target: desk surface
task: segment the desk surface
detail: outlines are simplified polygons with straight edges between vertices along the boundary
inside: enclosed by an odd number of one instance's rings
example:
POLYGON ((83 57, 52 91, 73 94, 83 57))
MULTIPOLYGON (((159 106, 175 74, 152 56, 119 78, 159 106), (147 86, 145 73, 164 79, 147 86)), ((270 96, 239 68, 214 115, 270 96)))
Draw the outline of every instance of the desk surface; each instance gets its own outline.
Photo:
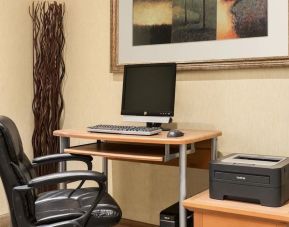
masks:
POLYGON ((196 210, 194 209, 213 211, 221 212, 230 214, 234 214, 261 218, 269 220, 288 222, 289 224, 289 203, 281 207, 275 208, 262 206, 257 204, 253 204, 241 202, 221 200, 215 200, 209 198, 209 190, 201 193, 195 196, 184 201, 183 204, 187 209, 192 210, 196 210))
POLYGON ((184 136, 175 138, 167 138, 167 132, 164 131, 157 135, 149 136, 122 135, 117 134, 97 133, 91 133, 84 130, 80 130, 64 129, 62 130, 58 130, 53 132, 54 136, 74 138, 90 139, 97 140, 103 140, 119 142, 145 143, 152 144, 174 144, 178 145, 183 144, 188 144, 198 142, 205 140, 211 139, 222 135, 221 131, 190 130, 181 130, 184 132, 184 136))

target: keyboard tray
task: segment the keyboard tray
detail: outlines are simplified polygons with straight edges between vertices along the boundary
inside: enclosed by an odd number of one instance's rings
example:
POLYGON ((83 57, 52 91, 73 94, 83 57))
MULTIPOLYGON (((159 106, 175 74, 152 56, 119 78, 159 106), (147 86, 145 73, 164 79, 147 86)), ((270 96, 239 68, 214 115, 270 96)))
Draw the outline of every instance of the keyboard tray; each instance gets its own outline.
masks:
MULTIPOLYGON (((99 143, 96 143, 77 146, 65 149, 66 153, 78 154, 105 157, 110 159, 123 160, 145 161, 152 162, 163 162, 165 154, 165 149, 164 145, 156 145, 140 144, 124 143, 103 142, 99 143)), ((174 145, 171 149, 171 152, 178 152, 178 147, 174 145)))
MULTIPOLYGON (((97 144, 95 143, 76 146, 65 149, 65 153, 77 154, 82 155, 88 155, 100 157, 105 157, 111 160, 117 160, 135 162, 149 163, 154 164, 172 166, 179 166, 179 160, 177 157, 169 161, 165 161, 165 145, 155 144, 126 143, 122 142, 107 142, 103 141, 97 144)), ((193 154, 189 154, 187 158, 187 167, 192 168, 208 169, 208 164, 210 160, 211 155, 210 148, 210 140, 195 143, 196 152, 193 154)), ((170 145, 170 153, 173 154, 178 152, 178 145, 170 145)))

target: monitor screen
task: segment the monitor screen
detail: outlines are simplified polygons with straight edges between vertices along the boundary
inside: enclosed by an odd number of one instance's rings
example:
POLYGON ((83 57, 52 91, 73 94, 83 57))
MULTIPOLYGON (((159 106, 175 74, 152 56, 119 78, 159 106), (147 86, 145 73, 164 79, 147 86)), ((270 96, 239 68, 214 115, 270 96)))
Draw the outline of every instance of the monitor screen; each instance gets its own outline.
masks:
POLYGON ((122 109, 121 114, 124 115, 149 116, 173 116, 174 114, 175 91, 176 79, 176 63, 169 63, 167 64, 161 64, 139 65, 131 65, 125 66, 124 73, 123 90, 122 105, 122 109))

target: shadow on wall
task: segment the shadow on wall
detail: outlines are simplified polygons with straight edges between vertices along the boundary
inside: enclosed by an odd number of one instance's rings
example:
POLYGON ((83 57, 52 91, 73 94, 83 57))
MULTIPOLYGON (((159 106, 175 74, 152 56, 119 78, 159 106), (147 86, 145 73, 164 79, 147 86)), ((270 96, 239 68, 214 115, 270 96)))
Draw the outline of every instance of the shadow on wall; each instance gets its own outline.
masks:
POLYGON ((288 68, 283 68, 279 67, 281 68, 269 68, 265 70, 263 69, 265 68, 255 69, 230 70, 208 71, 186 71, 178 72, 177 77, 177 81, 206 81, 229 80, 240 80, 271 79, 289 79, 288 68))
MULTIPOLYGON (((231 70, 197 71, 177 71, 177 81, 205 81, 228 80, 240 80, 271 79, 289 79, 289 75, 288 72, 289 68, 283 68, 269 68, 264 71, 264 68, 256 69, 246 69, 238 70, 240 69, 231 70)), ((123 73, 118 73, 116 74, 112 74, 114 82, 123 82, 123 73)))

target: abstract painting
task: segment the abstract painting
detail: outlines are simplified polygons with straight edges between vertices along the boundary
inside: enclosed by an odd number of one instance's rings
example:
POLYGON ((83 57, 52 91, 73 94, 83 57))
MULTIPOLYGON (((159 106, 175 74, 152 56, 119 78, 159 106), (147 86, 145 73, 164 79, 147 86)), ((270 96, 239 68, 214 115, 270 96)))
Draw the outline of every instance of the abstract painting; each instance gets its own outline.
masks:
POLYGON ((268 31, 267 0, 133 0, 133 46, 144 45, 148 45, 174 43, 191 42, 230 39, 256 37, 267 36, 268 31))

